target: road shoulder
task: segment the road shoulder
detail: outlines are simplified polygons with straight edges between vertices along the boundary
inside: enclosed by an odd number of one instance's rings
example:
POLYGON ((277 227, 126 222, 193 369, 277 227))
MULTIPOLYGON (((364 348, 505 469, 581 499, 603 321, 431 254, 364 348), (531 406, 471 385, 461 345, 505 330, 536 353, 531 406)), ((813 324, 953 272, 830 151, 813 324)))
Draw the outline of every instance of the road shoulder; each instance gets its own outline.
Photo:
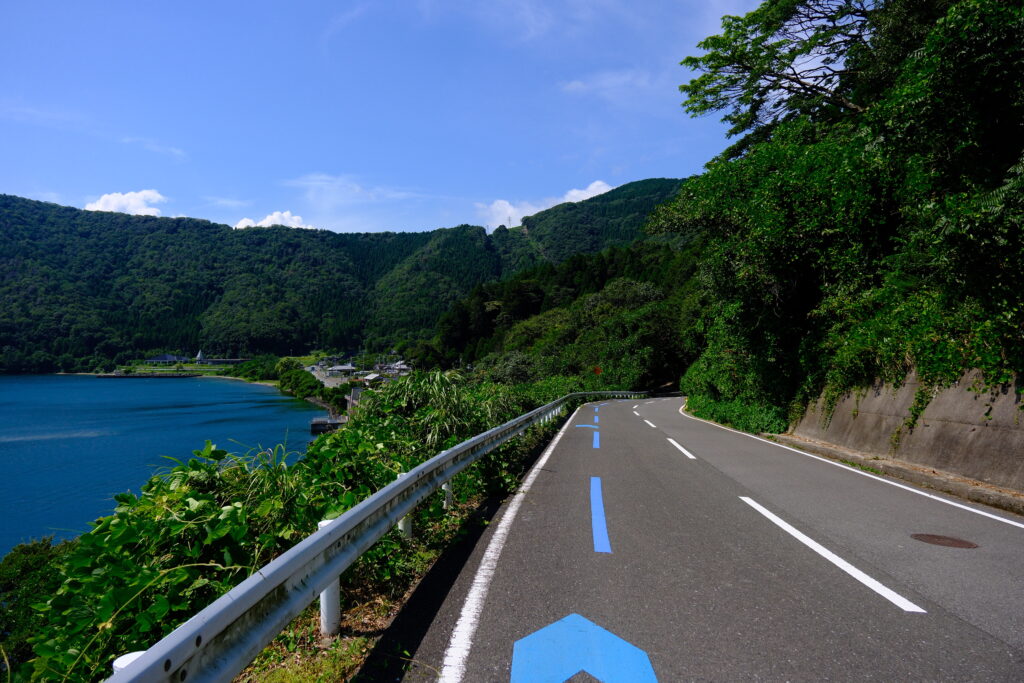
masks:
POLYGON ((761 434, 760 436, 778 443, 862 468, 866 468, 922 486, 978 503, 1024 515, 1024 493, 993 485, 935 469, 870 455, 835 445, 791 434, 761 434))

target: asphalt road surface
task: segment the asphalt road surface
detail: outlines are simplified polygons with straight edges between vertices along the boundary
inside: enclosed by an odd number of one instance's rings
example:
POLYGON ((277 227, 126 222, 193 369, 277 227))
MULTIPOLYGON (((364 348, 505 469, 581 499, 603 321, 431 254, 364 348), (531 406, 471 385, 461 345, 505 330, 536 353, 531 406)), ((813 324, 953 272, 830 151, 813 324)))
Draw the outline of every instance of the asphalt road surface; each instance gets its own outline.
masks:
POLYGON ((681 398, 587 403, 576 412, 482 536, 410 658, 405 681, 710 681, 829 681, 833 680, 1024 681, 1024 518, 946 497, 684 416, 681 398))

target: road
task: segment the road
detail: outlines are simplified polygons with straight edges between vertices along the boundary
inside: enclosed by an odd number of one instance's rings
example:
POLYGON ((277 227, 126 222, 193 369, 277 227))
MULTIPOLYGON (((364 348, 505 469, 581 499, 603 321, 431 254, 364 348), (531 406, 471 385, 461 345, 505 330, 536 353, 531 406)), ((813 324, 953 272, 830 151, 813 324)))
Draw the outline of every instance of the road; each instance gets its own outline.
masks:
POLYGON ((1024 681, 1024 518, 945 497, 695 419, 681 412, 681 398, 614 401, 582 405, 526 478, 522 489, 497 514, 436 611, 435 619, 411 653, 405 681, 537 681, 588 680, 616 681, 859 680, 1024 681), (918 533, 967 541, 973 548, 939 546, 913 538, 918 533))

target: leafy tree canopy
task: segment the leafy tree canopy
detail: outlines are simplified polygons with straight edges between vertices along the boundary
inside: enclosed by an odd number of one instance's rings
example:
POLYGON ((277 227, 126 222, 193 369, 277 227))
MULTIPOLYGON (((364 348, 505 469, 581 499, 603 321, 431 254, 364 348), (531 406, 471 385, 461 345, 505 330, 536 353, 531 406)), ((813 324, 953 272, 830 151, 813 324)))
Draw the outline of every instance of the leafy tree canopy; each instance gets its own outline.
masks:
POLYGON ((847 59, 852 52, 867 49, 871 26, 870 17, 877 4, 876 0, 768 0, 744 17, 724 16, 722 34, 709 37, 697 44, 706 54, 685 58, 681 64, 702 74, 679 89, 687 96, 684 106, 693 115, 726 110, 723 120, 733 125, 729 134, 734 135, 770 124, 797 112, 808 112, 825 105, 861 113, 865 105, 850 98, 847 59))

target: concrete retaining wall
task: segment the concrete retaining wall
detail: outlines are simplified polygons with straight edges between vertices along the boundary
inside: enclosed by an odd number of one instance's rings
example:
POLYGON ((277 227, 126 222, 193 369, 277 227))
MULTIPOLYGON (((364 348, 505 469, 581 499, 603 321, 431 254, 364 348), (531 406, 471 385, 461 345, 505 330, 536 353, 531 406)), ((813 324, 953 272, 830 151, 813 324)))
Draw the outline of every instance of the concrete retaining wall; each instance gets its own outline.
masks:
POLYGON ((841 399, 827 424, 820 399, 793 429, 793 435, 833 444, 886 459, 892 459, 932 468, 1006 488, 1024 492, 1024 412, 1021 408, 1024 385, 1022 378, 993 392, 970 392, 969 387, 973 386, 979 375, 974 372, 966 374, 956 385, 937 393, 912 431, 903 427, 919 384, 913 376, 899 389, 881 385, 873 386, 862 395, 848 394, 841 399), (894 447, 893 435, 903 428, 894 447))

